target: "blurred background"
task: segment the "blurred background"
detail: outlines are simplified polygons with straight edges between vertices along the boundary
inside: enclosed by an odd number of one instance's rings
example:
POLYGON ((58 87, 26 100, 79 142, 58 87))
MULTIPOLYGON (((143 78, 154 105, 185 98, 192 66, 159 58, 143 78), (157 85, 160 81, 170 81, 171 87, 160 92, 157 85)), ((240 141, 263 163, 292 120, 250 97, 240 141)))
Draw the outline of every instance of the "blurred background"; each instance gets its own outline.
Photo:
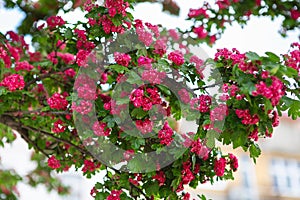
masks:
MULTIPOLYGON (((271 200, 282 199, 286 200, 293 199, 300 199, 300 121, 294 121, 283 115, 280 120, 280 125, 275 130, 271 139, 261 139, 260 145, 262 149, 262 154, 255 165, 248 155, 240 149, 233 150, 229 147, 223 147, 238 156, 240 166, 235 175, 235 181, 219 182, 212 186, 208 183, 202 185, 195 190, 186 188, 192 195, 196 199, 197 194, 205 194, 208 199, 219 200, 271 200)), ((235 23, 232 27, 228 27, 221 39, 211 48, 206 45, 200 46, 211 58, 218 48, 236 48, 242 52, 249 51, 254 51, 262 55, 267 51, 271 51, 277 54, 287 53, 292 42, 299 41, 300 30, 289 32, 287 38, 282 38, 277 31, 279 30, 282 19, 278 18, 273 21, 266 17, 262 18, 257 18, 253 17, 243 29, 235 23)), ((55 200, 88 200, 93 198, 89 196, 90 191, 96 181, 101 181, 101 174, 94 177, 88 180, 83 177, 80 171, 76 172, 72 169, 67 173, 59 174, 60 179, 66 184, 71 186, 71 194, 62 198, 53 192, 48 192, 41 185, 36 188, 32 188, 24 184, 19 184, 18 189, 21 195, 19 199, 22 200, 48 199, 55 200)), ((180 14, 177 18, 161 12, 161 4, 151 3, 142 3, 138 5, 133 13, 135 18, 150 22, 154 24, 161 24, 168 28, 175 28, 177 27, 184 28, 189 26, 184 20, 187 15, 189 8, 196 8, 194 0, 182 0, 177 2, 181 9, 180 14)), ((20 175, 25 174, 35 167, 30 161, 31 152, 27 149, 27 144, 19 137, 12 145, 8 145, 0 151, 1 167, 15 169, 20 175)), ((4 9, 0 0, 0 32, 4 33, 10 30, 16 30, 17 25, 21 22, 24 17, 18 9, 8 10, 4 9)), ((64 20, 72 22, 82 19, 83 14, 79 9, 67 15, 61 14, 64 20)), ((30 44, 30 37, 25 37, 26 41, 30 44)))

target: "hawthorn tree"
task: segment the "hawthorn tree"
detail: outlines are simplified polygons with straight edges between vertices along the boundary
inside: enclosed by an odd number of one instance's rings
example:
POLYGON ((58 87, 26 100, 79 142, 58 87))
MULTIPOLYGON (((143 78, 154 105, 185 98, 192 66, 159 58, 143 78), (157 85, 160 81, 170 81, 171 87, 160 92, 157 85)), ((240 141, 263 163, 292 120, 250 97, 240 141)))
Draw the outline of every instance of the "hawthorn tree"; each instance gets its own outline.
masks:
MULTIPOLYGON (((220 38, 226 27, 235 21, 244 26, 251 16, 269 16, 273 19, 279 16, 284 18, 280 32, 283 37, 287 31, 299 28, 300 18, 299 5, 296 1, 248 0, 224 0, 196 5, 191 8, 186 20, 193 22, 189 30, 167 29, 135 18, 130 13, 136 3, 146 1, 118 0, 107 0, 103 3, 91 0, 55 1, 18 1, 5 0, 5 8, 13 8, 17 7, 27 15, 18 28, 18 32, 9 31, 0 35, 0 64, 1 68, 0 81, 0 144, 11 143, 19 136, 27 142, 29 149, 34 149, 31 159, 38 166, 24 178, 12 171, 0 169, 0 199, 16 199, 18 195, 16 186, 19 181, 24 181, 33 186, 43 184, 50 190, 55 190, 64 195, 68 190, 53 175, 52 170, 59 172, 68 171, 71 166, 80 171, 88 178, 102 171, 106 172, 103 180, 96 183, 90 194, 96 199, 116 200, 121 199, 190 199, 190 194, 184 191, 185 186, 195 187, 208 181, 212 183, 221 180, 233 179, 233 172, 238 169, 238 160, 232 153, 224 154, 221 147, 216 145, 215 141, 250 152, 250 157, 255 160, 261 153, 257 141, 263 137, 272 137, 273 130, 279 123, 278 117, 285 111, 293 120, 300 116, 299 87, 299 75, 300 45, 296 42, 292 44, 289 52, 278 56, 271 52, 259 55, 254 52, 241 53, 236 49, 219 49, 213 58, 207 59, 194 49, 204 42, 211 45, 220 38), (79 7, 84 11, 86 22, 69 23, 56 13, 61 10, 68 12, 79 7), (182 132, 178 125, 181 121, 193 121, 197 131, 182 132), (24 39, 26 34, 32 36, 31 49, 24 39)), ((153 3, 162 3, 163 9, 171 14, 178 14, 180 9, 173 0, 158 1, 152 0, 153 3)))

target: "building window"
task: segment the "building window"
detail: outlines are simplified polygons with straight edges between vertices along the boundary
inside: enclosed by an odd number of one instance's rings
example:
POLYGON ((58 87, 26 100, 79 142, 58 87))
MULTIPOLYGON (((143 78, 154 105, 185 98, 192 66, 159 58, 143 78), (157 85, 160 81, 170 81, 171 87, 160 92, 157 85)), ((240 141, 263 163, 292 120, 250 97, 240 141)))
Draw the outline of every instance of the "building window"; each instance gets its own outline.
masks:
POLYGON ((299 197, 300 195, 300 162, 296 160, 292 159, 274 158, 271 161, 271 168, 270 170, 272 178, 272 183, 273 191, 276 195, 289 196, 294 196, 299 197))

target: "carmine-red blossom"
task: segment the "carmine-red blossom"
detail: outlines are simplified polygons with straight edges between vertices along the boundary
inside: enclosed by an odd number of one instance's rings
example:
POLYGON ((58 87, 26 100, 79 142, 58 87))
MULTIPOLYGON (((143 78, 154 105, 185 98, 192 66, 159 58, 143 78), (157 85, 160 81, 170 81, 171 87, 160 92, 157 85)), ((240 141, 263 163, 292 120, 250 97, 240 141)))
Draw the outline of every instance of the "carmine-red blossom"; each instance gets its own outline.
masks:
POLYGON ((96 121, 93 125, 93 131, 96 136, 109 136, 111 131, 111 129, 107 127, 107 124, 103 122, 100 122, 96 121))
POLYGON ((64 96, 58 93, 55 93, 51 96, 53 97, 48 98, 47 102, 51 109, 62 110, 66 110, 68 105, 68 101, 66 100, 64 96))
POLYGON ((158 181, 160 187, 161 186, 164 184, 164 183, 166 179, 166 177, 163 171, 158 171, 157 173, 156 171, 156 175, 152 176, 153 179, 158 181))
POLYGON ((226 163, 226 159, 222 157, 222 158, 215 160, 214 165, 214 171, 217 176, 222 177, 224 175, 225 171, 226 163))
POLYGON ((252 94, 254 96, 262 95, 268 99, 270 99, 272 104, 272 106, 276 106, 279 102, 282 96, 286 95, 285 94, 284 86, 281 80, 278 78, 274 76, 271 77, 272 81, 272 83, 269 87, 265 82, 261 81, 260 80, 259 84, 256 84, 256 91, 253 91, 252 94))
POLYGON ((201 158, 206 161, 209 156, 209 151, 208 147, 207 147, 203 144, 202 143, 200 139, 198 138, 197 140, 192 142, 191 148, 191 152, 195 153, 196 154, 201 158))
POLYGON ((61 26, 65 24, 65 21, 59 16, 53 16, 49 17, 46 21, 49 28, 51 28, 51 29, 56 27, 57 26, 61 26))
POLYGON ((253 139, 254 141, 258 141, 259 138, 258 133, 259 133, 257 128, 255 129, 250 133, 248 137, 249 139, 253 139))
POLYGON ((151 69, 149 70, 144 70, 142 74, 142 80, 147 81, 152 84, 160 84, 165 77, 166 77, 166 73, 164 72, 160 72, 155 69, 151 69))
POLYGON ((148 88, 146 89, 146 93, 144 93, 144 90, 138 88, 133 91, 130 96, 130 100, 136 108, 142 107, 144 111, 147 111, 151 109, 153 105, 158 104, 160 104, 162 101, 158 92, 157 88, 148 88))
POLYGON ((181 184, 184 185, 188 184, 193 180, 194 180, 195 177, 192 171, 191 170, 191 162, 189 161, 183 163, 183 168, 181 172, 181 175, 182 179, 181 184))
POLYGON ((9 91, 14 91, 18 89, 22 91, 25 86, 25 84, 23 76, 22 76, 18 74, 14 74, 7 76, 0 82, 0 86, 8 87, 9 91))
POLYGON ((15 70, 18 71, 22 70, 27 71, 31 71, 34 67, 26 61, 21 61, 23 62, 16 62, 15 70))
POLYGON ((130 55, 123 53, 115 52, 114 54, 114 58, 117 64, 128 67, 129 63, 130 63, 131 59, 130 55))
POLYGON ((172 52, 168 55, 168 59, 174 63, 174 64, 178 65, 178 66, 183 64, 184 63, 184 59, 183 55, 179 52, 178 51, 174 51, 172 52))
POLYGON ((229 155, 229 160, 230 158, 229 162, 230 166, 233 171, 236 171, 238 169, 238 165, 239 166, 237 157, 231 153, 227 154, 229 155))
POLYGON ((152 132, 153 126, 153 122, 147 118, 148 119, 142 120, 136 120, 136 126, 139 131, 141 131, 142 134, 146 134, 152 132))
POLYGON ((178 33, 175 29, 171 29, 169 30, 168 31, 168 32, 170 36, 170 38, 171 36, 174 41, 178 41, 180 38, 179 34, 178 33))
POLYGON ((208 95, 201 95, 200 97, 192 99, 190 102, 190 105, 193 110, 198 110, 203 113, 208 112, 210 110, 210 106, 212 102, 212 100, 210 96, 208 95))
POLYGON ((76 75, 76 73, 74 69, 72 68, 70 68, 64 71, 64 73, 65 75, 71 78, 74 78, 76 75))
POLYGON ((135 153, 136 152, 132 149, 128 150, 126 150, 123 154, 124 159, 127 161, 128 161, 132 158, 135 153))
POLYGON ((75 111, 81 114, 82 115, 86 115, 92 111, 93 105, 91 101, 83 100, 81 100, 79 104, 80 105, 76 105, 76 103, 74 102, 72 103, 72 107, 71 107, 73 111, 75 111))
POLYGON ((90 160, 84 160, 84 167, 82 169, 83 172, 88 172, 86 171, 93 172, 98 168, 100 167, 100 164, 94 164, 96 163, 90 160))
POLYGON ((189 18, 193 18, 197 17, 201 15, 205 17, 205 18, 209 18, 209 15, 205 12, 208 11, 204 8, 194 9, 191 8, 189 11, 188 16, 189 18))
POLYGON ((187 103, 189 103, 191 99, 189 94, 187 90, 184 88, 183 88, 179 90, 178 93, 179 96, 183 103, 189 104, 187 103))
POLYGON ((218 106, 211 110, 210 115, 210 119, 212 122, 216 121, 220 121, 224 120, 224 119, 229 113, 228 108, 226 104, 219 104, 218 106))
POLYGON ((61 167, 60 161, 56 159, 56 157, 52 155, 48 160, 48 166, 53 169, 57 169, 61 167))
POLYGON ((152 63, 152 59, 144 56, 140 56, 137 61, 138 62, 138 66, 142 66, 146 68, 144 69, 150 69, 152 68, 152 64, 150 63, 152 63))
POLYGON ((120 197, 120 196, 123 191, 121 190, 112 190, 110 195, 105 199, 108 200, 121 200, 120 197))
POLYGON ((291 16, 292 19, 297 20, 300 16, 300 12, 298 10, 294 9, 293 8, 290 12, 291 16))
POLYGON ((62 133, 66 130, 66 126, 63 125, 63 121, 60 119, 59 119, 55 122, 54 123, 52 130, 53 133, 62 133))
POLYGON ((191 194, 187 193, 183 196, 183 200, 190 200, 190 195, 191 194))
POLYGON ((197 35, 199 39, 205 39, 207 37, 208 33, 203 26, 199 26, 201 27, 195 27, 193 28, 193 32, 197 35))
POLYGON ((160 140, 160 142, 161 144, 169 146, 172 142, 173 140, 172 136, 173 138, 173 133, 174 133, 172 129, 169 125, 167 121, 164 124, 163 128, 158 132, 158 137, 160 140))
POLYGON ((251 124, 257 124, 255 123, 259 122, 259 118, 257 114, 254 114, 252 117, 249 110, 247 108, 246 110, 236 109, 235 112, 238 117, 242 119, 242 123, 246 125, 251 124))

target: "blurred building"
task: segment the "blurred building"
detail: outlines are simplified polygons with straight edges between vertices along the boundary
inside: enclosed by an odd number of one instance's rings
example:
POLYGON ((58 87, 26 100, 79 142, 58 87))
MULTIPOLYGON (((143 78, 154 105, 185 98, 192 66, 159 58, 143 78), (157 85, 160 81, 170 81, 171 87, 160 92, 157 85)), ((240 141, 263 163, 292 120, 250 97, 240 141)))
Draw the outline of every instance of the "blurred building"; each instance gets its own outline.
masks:
POLYGON ((238 171, 234 173, 235 180, 217 183, 216 185, 211 186, 210 183, 206 183, 195 190, 189 190, 195 199, 196 199, 197 194, 204 194, 208 199, 219 200, 296 200, 300 199, 300 120, 295 121, 290 119, 287 117, 282 117, 280 121, 280 126, 276 128, 271 139, 261 139, 260 144, 262 151, 262 155, 257 160, 256 166, 247 153, 240 149, 234 150, 233 153, 239 157, 239 167, 238 171))

